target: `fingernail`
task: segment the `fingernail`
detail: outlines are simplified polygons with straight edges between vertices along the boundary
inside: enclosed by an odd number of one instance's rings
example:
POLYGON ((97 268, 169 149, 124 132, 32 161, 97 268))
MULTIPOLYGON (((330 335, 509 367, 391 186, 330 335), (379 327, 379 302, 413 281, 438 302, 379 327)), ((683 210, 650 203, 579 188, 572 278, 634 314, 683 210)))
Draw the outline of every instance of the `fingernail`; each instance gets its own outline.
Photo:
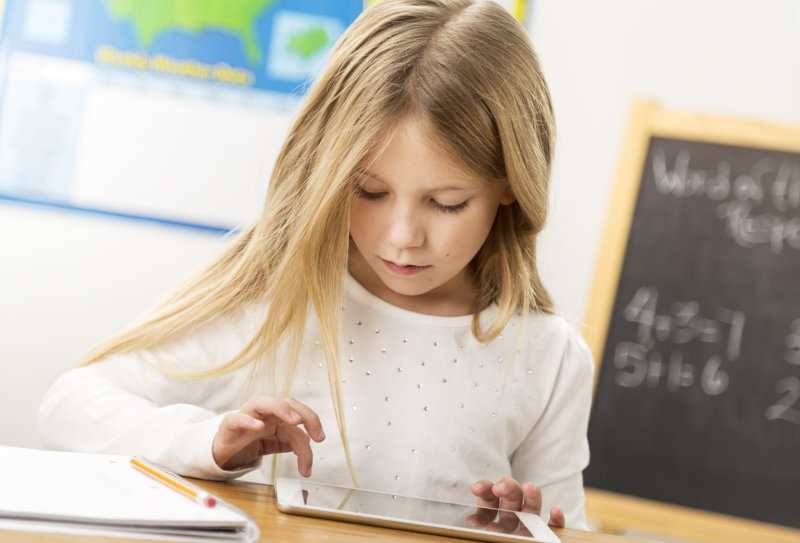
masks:
POLYGON ((324 431, 320 429, 318 433, 317 434, 318 441, 323 441, 326 437, 324 431))
POLYGON ((499 484, 495 485, 495 490, 496 490, 500 492, 505 492, 507 491, 507 487, 505 483, 497 483, 499 484))

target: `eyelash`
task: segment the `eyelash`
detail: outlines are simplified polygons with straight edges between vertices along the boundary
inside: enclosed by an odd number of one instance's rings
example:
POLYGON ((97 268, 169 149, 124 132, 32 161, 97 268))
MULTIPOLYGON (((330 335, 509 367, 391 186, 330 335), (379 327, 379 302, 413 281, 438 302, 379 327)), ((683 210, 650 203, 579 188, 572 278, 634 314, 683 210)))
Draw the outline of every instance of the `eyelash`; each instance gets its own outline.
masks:
MULTIPOLYGON (((453 205, 448 205, 442 204, 434 200, 430 200, 433 207, 439 211, 445 213, 457 213, 463 210, 467 207, 469 200, 453 205)), ((385 193, 381 192, 368 192, 361 187, 357 187, 356 192, 357 196, 364 199, 372 201, 377 200, 383 197, 385 193)))
POLYGON ((457 213, 465 209, 468 204, 468 200, 454 205, 445 205, 435 201, 436 200, 431 200, 434 207, 440 211, 446 213, 457 213))

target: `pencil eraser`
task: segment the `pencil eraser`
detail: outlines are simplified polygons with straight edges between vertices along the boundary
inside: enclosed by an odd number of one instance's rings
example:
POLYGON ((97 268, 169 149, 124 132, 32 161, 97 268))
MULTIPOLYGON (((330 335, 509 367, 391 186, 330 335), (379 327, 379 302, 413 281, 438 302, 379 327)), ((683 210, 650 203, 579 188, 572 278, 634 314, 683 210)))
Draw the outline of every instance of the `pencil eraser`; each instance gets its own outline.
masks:
POLYGON ((214 507, 216 504, 216 499, 212 496, 208 495, 210 496, 206 496, 203 500, 204 505, 208 507, 214 507))

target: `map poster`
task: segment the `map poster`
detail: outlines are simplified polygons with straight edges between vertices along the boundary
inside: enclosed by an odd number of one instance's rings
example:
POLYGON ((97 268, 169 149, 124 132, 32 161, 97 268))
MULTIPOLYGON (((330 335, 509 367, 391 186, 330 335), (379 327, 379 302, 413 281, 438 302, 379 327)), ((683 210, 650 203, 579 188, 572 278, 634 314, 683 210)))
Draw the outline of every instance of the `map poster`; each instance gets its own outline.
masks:
POLYGON ((323 64, 334 42, 363 9, 364 0, 21 0, 0 0, 0 198, 38 203, 221 230, 237 226, 253 215, 253 203, 264 190, 270 158, 275 156, 300 98, 323 64))

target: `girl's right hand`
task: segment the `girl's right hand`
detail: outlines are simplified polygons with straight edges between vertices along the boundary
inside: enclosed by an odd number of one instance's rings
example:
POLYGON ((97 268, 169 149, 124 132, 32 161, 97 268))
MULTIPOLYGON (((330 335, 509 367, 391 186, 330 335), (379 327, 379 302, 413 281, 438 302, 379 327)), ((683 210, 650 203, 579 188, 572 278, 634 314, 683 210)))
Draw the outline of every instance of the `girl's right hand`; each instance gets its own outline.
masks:
MULTIPOLYGON (((478 507, 487 508, 526 512, 540 515, 542 506, 542 494, 539 488, 528 482, 521 484, 511 477, 505 477, 495 484, 487 480, 481 480, 472 485, 471 490, 474 495, 478 497, 478 507)), ((489 509, 483 509, 478 513, 467 518, 467 522, 474 526, 485 528, 490 531, 506 533, 514 533, 519 529, 518 535, 525 537, 532 537, 524 524, 520 524, 518 517, 501 511, 495 520, 495 513, 487 514, 489 509)), ((565 524, 565 516, 560 506, 553 506, 550 511, 549 525, 563 528, 565 524)))
POLYGON ((213 457, 218 466, 225 470, 233 470, 250 464, 265 455, 292 451, 297 456, 298 472, 307 478, 311 474, 312 456, 309 437, 316 442, 321 442, 325 437, 319 418, 309 407, 291 398, 280 400, 269 396, 253 395, 238 412, 230 413, 224 417, 214 438, 212 446, 213 457), (301 423, 305 427, 305 431, 298 427, 301 423))

